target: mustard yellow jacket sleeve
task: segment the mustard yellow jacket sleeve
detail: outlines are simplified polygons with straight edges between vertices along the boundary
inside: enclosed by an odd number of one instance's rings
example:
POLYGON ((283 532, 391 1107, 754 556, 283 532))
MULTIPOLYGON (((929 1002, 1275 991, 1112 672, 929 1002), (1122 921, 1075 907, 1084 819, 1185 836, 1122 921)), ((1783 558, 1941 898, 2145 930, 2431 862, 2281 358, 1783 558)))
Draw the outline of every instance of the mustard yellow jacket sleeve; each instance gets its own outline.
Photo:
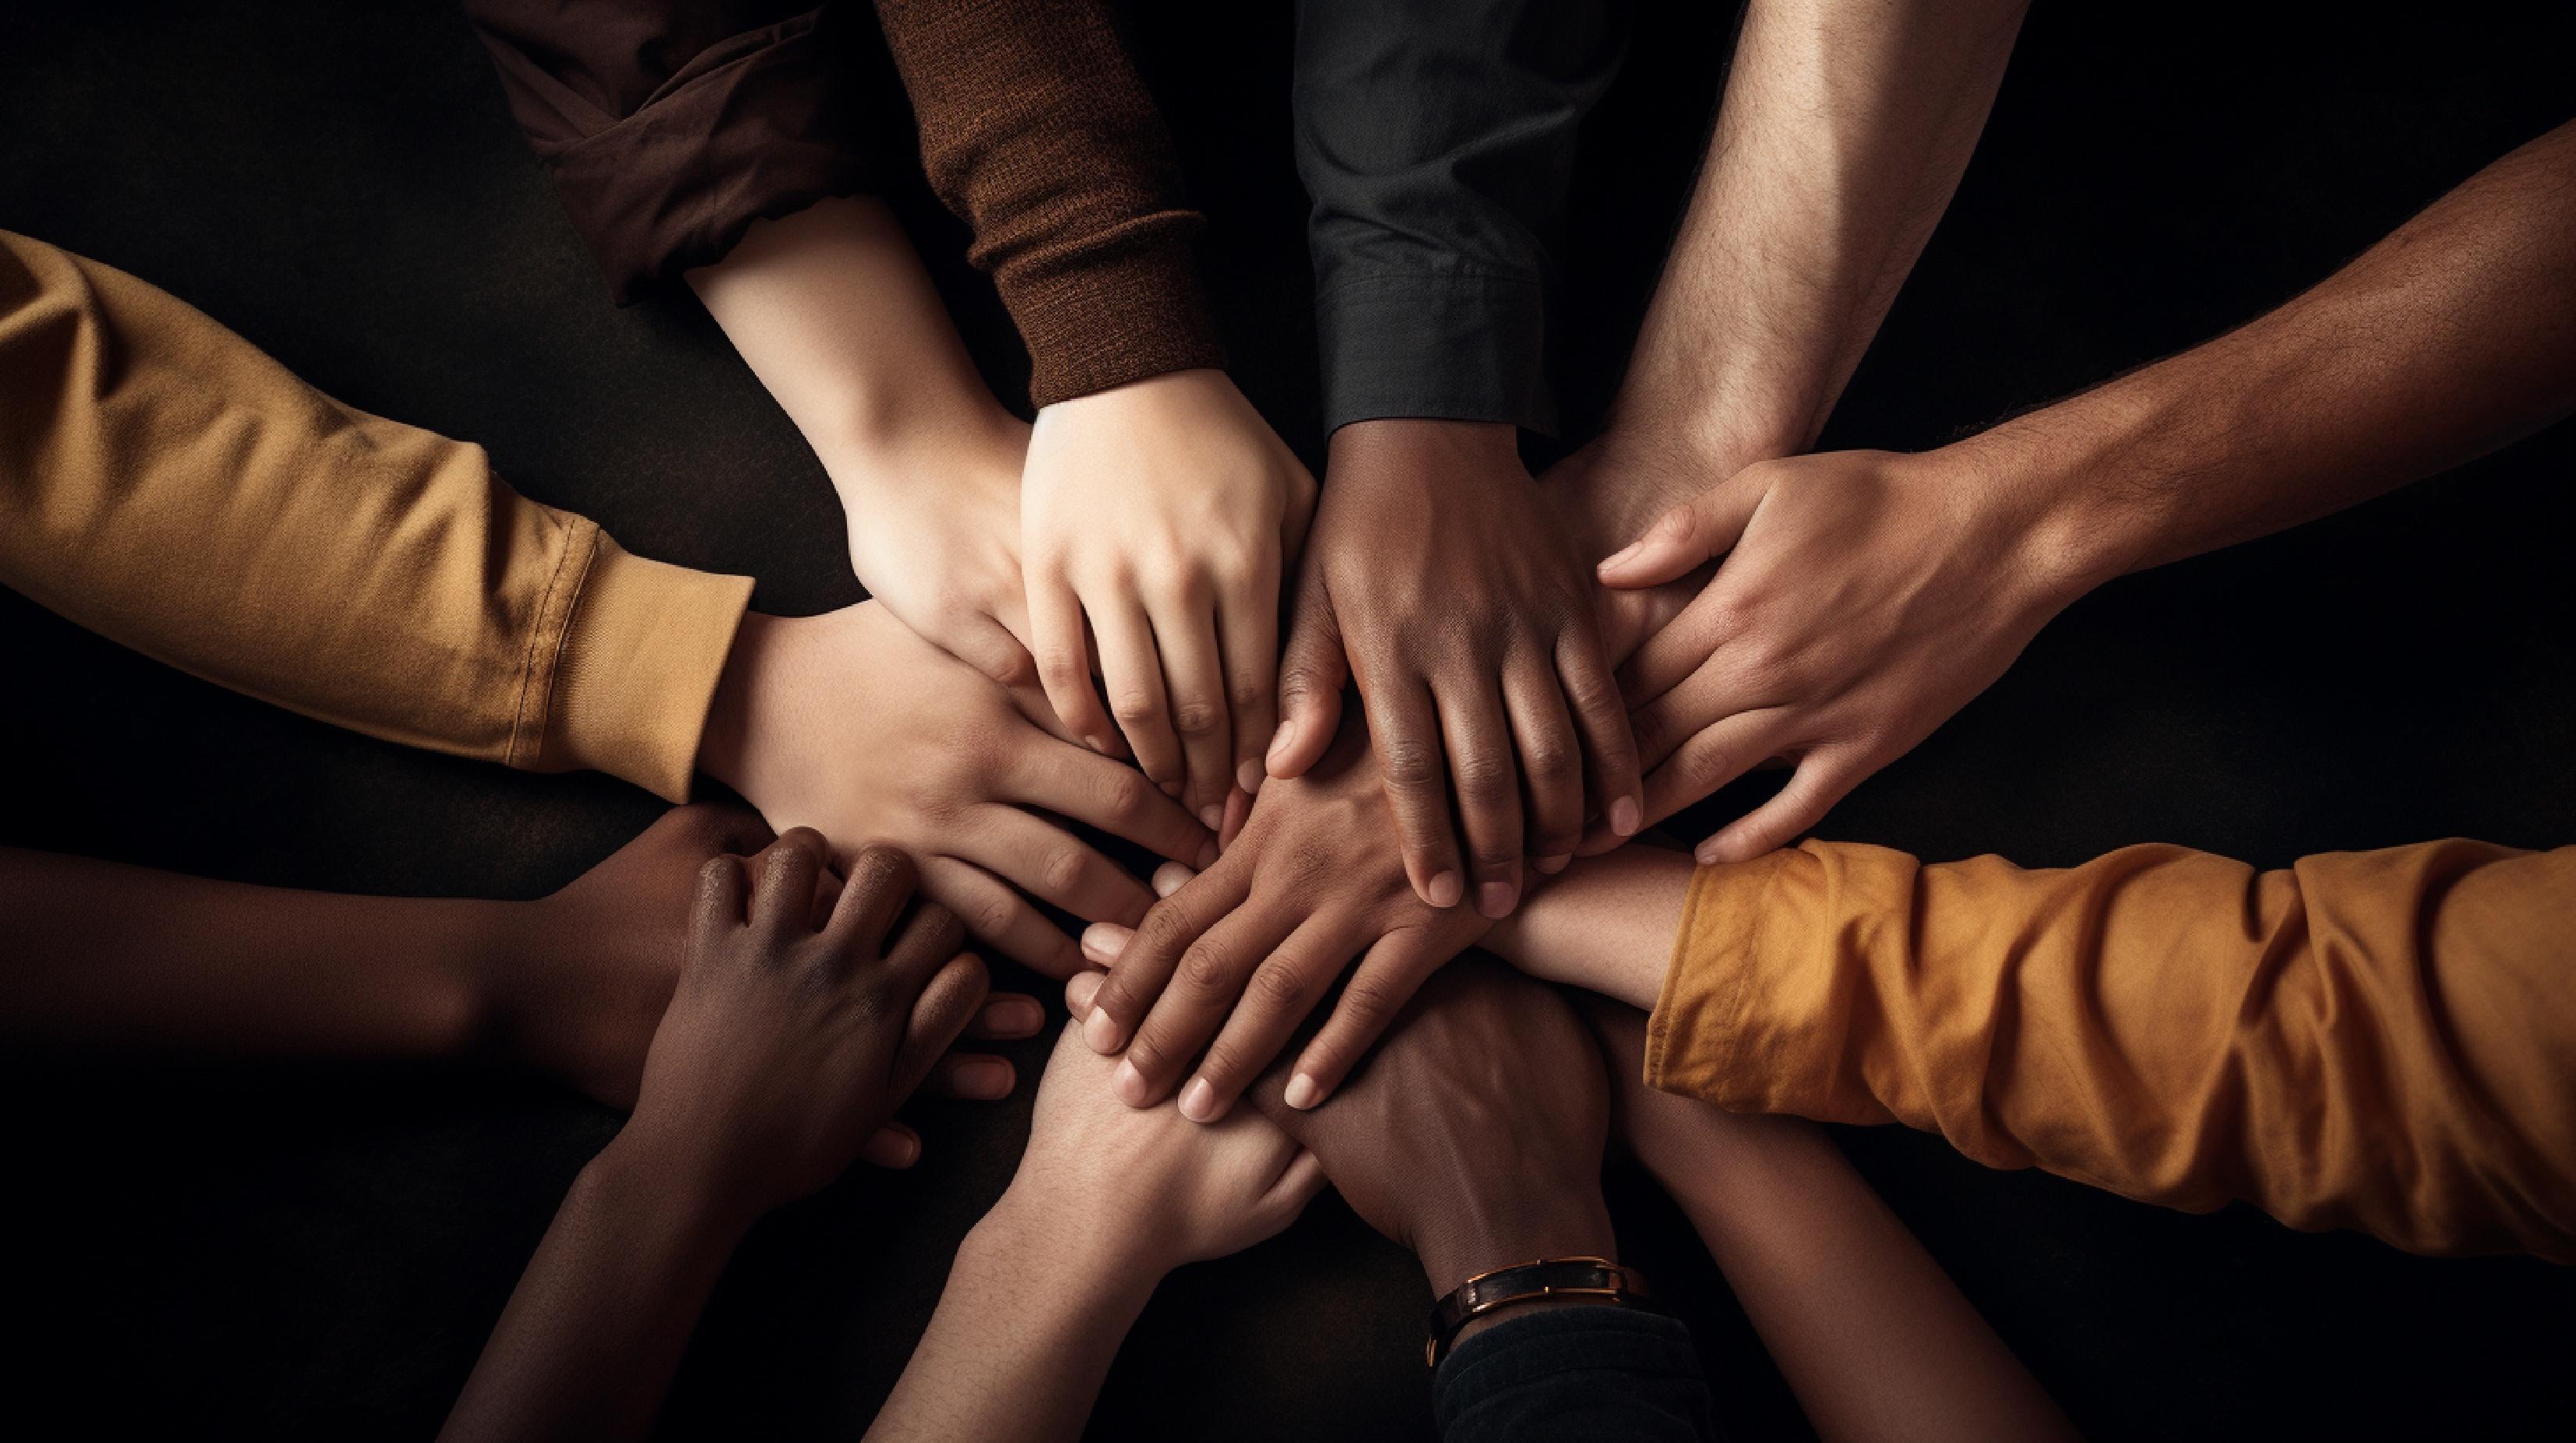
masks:
POLYGON ((2576 1263, 2576 847, 2537 853, 2454 839, 2375 852, 2317 855, 2275 872, 2172 846, 2135 846, 2068 870, 2023 870, 1993 857, 1936 866, 1878 847, 1818 843, 1694 875, 1671 970, 1649 1028, 1648 1081, 1730 1107, 1861 1123, 1893 1120, 1940 1133, 1968 1156, 1997 1167, 2035 1166, 2142 1200, 2198 1211, 2246 1200, 2296 1228, 2355 1228, 2428 1254, 2519 1251, 2576 1263))
POLYGON ((179 301, 121 271, 0 231, 0 580, 85 627, 215 683, 388 740, 540 770, 600 768, 678 801, 686 797, 702 723, 750 583, 631 557, 589 520, 523 499, 493 474, 482 449, 356 411, 312 390, 246 341, 179 301))

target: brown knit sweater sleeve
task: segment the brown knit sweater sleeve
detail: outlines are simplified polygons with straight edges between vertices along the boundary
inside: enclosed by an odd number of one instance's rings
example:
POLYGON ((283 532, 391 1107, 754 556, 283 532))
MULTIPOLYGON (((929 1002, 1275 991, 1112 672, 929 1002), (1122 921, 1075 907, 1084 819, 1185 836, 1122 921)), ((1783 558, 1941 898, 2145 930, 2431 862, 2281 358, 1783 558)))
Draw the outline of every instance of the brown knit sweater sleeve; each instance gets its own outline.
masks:
POLYGON ((1041 406, 1175 370, 1224 364, 1198 282, 1190 247, 1202 218, 1182 205, 1179 168, 1168 131, 1119 40, 1104 0, 876 0, 882 26, 918 118, 924 167, 937 193, 974 231, 970 259, 992 276, 1032 355, 1032 402, 1041 406))

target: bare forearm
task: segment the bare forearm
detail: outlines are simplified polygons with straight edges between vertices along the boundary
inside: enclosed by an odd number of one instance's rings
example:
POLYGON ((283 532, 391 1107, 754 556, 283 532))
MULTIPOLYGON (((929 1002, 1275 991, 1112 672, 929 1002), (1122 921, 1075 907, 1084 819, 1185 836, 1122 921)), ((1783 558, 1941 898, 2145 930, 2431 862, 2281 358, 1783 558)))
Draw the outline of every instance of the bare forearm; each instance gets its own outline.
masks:
POLYGON ((2091 582, 2235 543, 2323 515, 2475 456, 2547 424, 2576 407, 2576 122, 2544 135, 2483 170, 2314 289, 2240 330, 1950 448, 1964 465, 2022 478, 2055 496, 2056 544, 2091 582))
POLYGON ((704 1303, 748 1222, 689 1184, 684 1169, 661 1165, 615 1142, 579 1176, 525 1272, 440 1435, 451 1439, 641 1438, 648 1434, 704 1303))
POLYGON ((2065 1438, 2074 1434, 2063 1414, 1931 1258, 1819 1129, 1803 1120, 1734 1114, 1681 1098, 1659 1103, 1698 1113, 1681 1131, 1694 1145, 1654 1158, 1658 1175, 1696 1226, 1820 1436, 1826 1440, 1895 1437, 1974 1440, 2065 1438), (1686 1167, 1671 1161, 1676 1151, 1688 1152, 1686 1167))
POLYGON ((1494 925, 1480 943, 1531 976, 1593 991, 1645 1010, 1655 1006, 1672 953, 1693 868, 1690 856, 1647 845, 1632 845, 1599 857, 1576 861, 1567 872, 1540 885, 1515 913, 1494 925))

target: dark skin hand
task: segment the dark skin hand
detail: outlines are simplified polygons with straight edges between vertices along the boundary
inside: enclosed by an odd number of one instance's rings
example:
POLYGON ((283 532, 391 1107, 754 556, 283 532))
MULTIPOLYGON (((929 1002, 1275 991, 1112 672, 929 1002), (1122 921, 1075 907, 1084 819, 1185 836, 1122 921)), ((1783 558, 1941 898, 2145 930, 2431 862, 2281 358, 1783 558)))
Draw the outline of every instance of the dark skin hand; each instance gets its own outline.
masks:
MULTIPOLYGON (((1283 1076, 1274 1072, 1252 1091, 1255 1103, 1318 1161, 1353 1210, 1384 1235, 1417 1253, 1434 1296, 1444 1295, 1472 1276, 1517 1263, 1568 1256, 1616 1257, 1616 1241, 1600 1183, 1609 1114, 1609 1085, 1598 1046, 1569 1003, 1554 990, 1481 956, 1447 967, 1416 994, 1376 1051, 1327 1104, 1307 1111, 1285 1105, 1283 1076)), ((1498 1316, 1519 1316, 1538 1304, 1521 1304, 1498 1316)))
POLYGON ((1522 892, 1525 855, 1546 874, 1572 858, 1593 809, 1618 836, 1632 834, 1643 821, 1638 758, 1598 625, 1589 565, 1520 460, 1511 425, 1410 419, 1354 422, 1332 436, 1328 475, 1310 538, 1279 687, 1284 721, 1266 761, 1271 779, 1299 778, 1325 758, 1341 726, 1344 683, 1356 681, 1378 756, 1407 878, 1425 904, 1453 908, 1472 890, 1475 909, 1490 919, 1510 913, 1522 892))
POLYGON ((697 1316, 732 1250, 754 1219, 825 1186, 886 1129, 893 1113, 975 1018, 987 995, 982 963, 956 950, 965 934, 953 915, 929 903, 911 907, 915 867, 902 852, 870 847, 853 859, 846 888, 826 888, 826 848, 817 833, 797 828, 752 859, 717 856, 698 875, 685 970, 649 1049, 634 1117, 580 1176, 511 1299, 441 1435, 452 1438, 639 1438, 648 1432, 697 1316))
MULTIPOLYGON (((0 848, 0 993, 0 1034, 13 1044, 219 1057, 493 1063, 547 1073, 614 1107, 633 1106, 646 1052, 685 959, 696 873, 712 858, 756 851, 772 840, 765 824, 743 809, 697 805, 674 809, 558 892, 526 902, 343 895, 215 881, 84 858, 0 848)), ((940 1062, 926 1086, 947 1096, 1006 1097, 1014 1078, 1007 1059, 962 1052, 940 1062)), ((1003 1039, 1034 1035, 1044 1015, 1033 997, 996 995, 968 1035, 1003 1039)))

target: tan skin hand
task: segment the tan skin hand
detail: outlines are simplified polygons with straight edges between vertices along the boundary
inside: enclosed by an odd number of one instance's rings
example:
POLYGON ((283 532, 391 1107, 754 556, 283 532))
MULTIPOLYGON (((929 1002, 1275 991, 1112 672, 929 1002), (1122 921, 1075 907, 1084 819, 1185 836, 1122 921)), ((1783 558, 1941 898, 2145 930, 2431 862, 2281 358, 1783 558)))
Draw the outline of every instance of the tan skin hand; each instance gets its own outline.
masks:
POLYGON ((1280 678, 1284 724, 1267 760, 1272 778, 1296 778, 1323 758, 1341 724, 1342 686, 1356 681, 1374 741, 1408 878, 1425 904, 1448 909, 1467 897, 1489 919, 1518 904, 1525 856, 1547 873, 1573 856, 1591 809, 1623 836, 1640 825, 1637 758, 1596 623, 1592 583, 1574 543, 1519 459, 1511 426, 1405 419, 1354 423, 1338 431, 1280 678))
POLYGON ((1312 515, 1316 483, 1223 372, 1199 368, 1157 376, 1043 408, 1032 433, 1019 495, 1030 637, 1048 700, 1071 733, 1104 755, 1132 754, 1147 775, 1213 830, 1232 790, 1255 788, 1274 717, 1279 591, 1312 515))
POLYGON ((1179 861, 1214 855, 1213 837, 1130 767, 1094 753, 1048 730, 1053 714, 1033 687, 1007 691, 918 636, 880 606, 869 603, 808 619, 746 618, 711 709, 700 761, 782 827, 813 824, 832 837, 842 859, 873 842, 899 847, 919 859, 924 894, 961 915, 972 933, 1024 965, 1062 977, 1081 965, 1074 944, 1027 900, 1030 895, 1088 920, 1138 921, 1153 899, 1142 883, 1054 818, 1087 824, 1179 861))
MULTIPOLYGON (((1713 578, 1683 612, 1632 655, 1620 671, 1646 766, 1647 817, 1661 820, 1772 758, 1795 762, 1797 772, 1775 797, 1700 843, 1700 862, 1738 861, 1793 842, 1860 781, 1907 751, 2002 674, 2041 627, 2076 594, 2057 561, 2039 541, 2022 498, 1932 455, 1844 451, 1763 462, 1741 470, 1657 522, 1635 545, 1601 563, 1602 580, 1619 588, 1660 585, 1722 556, 1713 578)), ((1596 833, 1586 850, 1605 850, 1619 839, 1596 833)))

